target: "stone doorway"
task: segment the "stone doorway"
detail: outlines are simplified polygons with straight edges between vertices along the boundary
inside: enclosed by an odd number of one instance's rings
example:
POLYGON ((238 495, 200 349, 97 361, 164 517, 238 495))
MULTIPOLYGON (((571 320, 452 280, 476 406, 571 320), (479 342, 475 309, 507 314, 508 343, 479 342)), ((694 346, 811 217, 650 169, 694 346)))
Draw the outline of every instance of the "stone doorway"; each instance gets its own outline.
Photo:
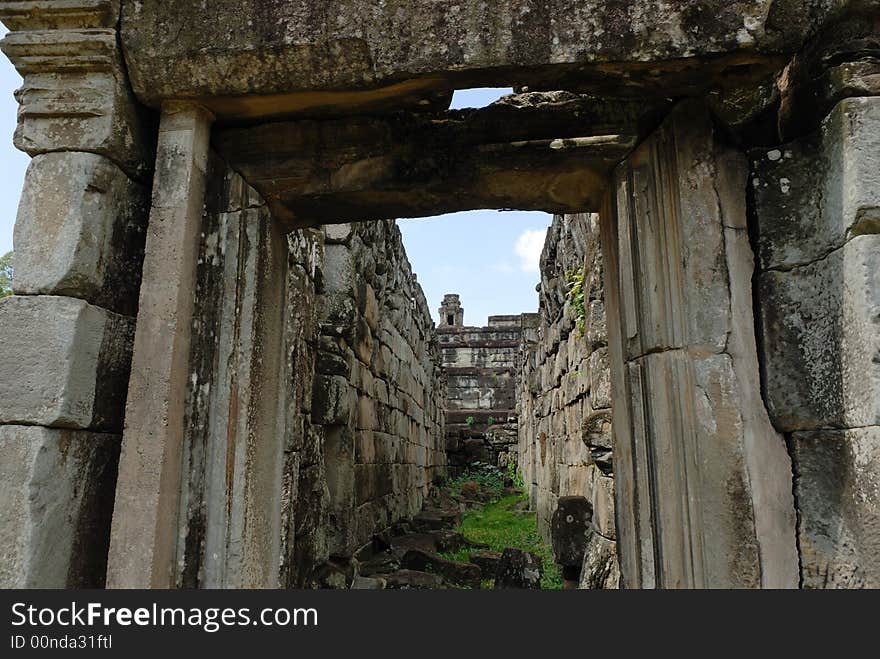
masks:
MULTIPOLYGON (((101 571, 97 551, 81 556, 82 538, 109 532, 92 507, 113 480, 114 450, 123 435, 107 573, 108 586, 274 586, 296 584, 297 546, 325 547, 318 529, 380 526, 382 510, 355 519, 303 505, 325 488, 349 497, 350 469, 321 474, 309 451, 320 444, 346 461, 357 449, 345 433, 316 435, 315 419, 338 427, 351 381, 324 337, 354 331, 351 348, 367 334, 373 302, 365 285, 353 309, 341 296, 324 317, 352 320, 318 328, 316 290, 329 284, 319 266, 319 243, 338 245, 339 272, 357 270, 350 241, 369 221, 482 207, 539 209, 560 214, 599 213, 607 281, 608 357, 612 374, 616 519, 624 586, 877 586, 877 273, 876 12, 865 4, 691 3, 675 9, 602 3, 576 12, 563 3, 511 3, 492 17, 463 0, 450 21, 435 2, 393 15, 345 0, 332 3, 338 23, 326 23, 327 7, 221 0, 208 13, 183 2, 108 2, 6 4, 0 14, 12 30, 2 47, 25 75, 17 144, 33 156, 19 222, 32 236, 61 227, 68 240, 23 250, 13 297, 0 303, 0 325, 39 340, 5 349, 3 368, 29 363, 27 393, 0 391, 3 447, 15 502, 37 482, 52 501, 69 501, 64 514, 47 519, 42 505, 4 508, 3 527, 17 567, 5 580, 26 585, 79 585, 101 571), (515 100, 471 112, 443 112, 451 88, 488 83, 516 85, 515 100), (32 528, 52 528, 64 549, 58 565, 47 565, 47 539, 32 528), (224 405, 223 433, 199 417, 213 405, 224 405), (198 438, 214 437, 224 452, 200 453, 198 438), (84 257, 96 235, 105 259, 84 257), (315 362, 315 378, 303 378, 305 357, 315 362), (317 388, 323 408, 303 410, 317 388), (412 38, 388 40, 389 29, 412 38), (223 522, 201 524, 209 513, 223 522)), ((373 492, 396 477, 374 470, 355 482, 373 492)), ((362 245, 394 242, 393 231, 376 223, 362 245)), ((425 439, 402 466, 437 448, 425 439)), ((417 492, 426 471, 407 467, 409 481, 417 492)))

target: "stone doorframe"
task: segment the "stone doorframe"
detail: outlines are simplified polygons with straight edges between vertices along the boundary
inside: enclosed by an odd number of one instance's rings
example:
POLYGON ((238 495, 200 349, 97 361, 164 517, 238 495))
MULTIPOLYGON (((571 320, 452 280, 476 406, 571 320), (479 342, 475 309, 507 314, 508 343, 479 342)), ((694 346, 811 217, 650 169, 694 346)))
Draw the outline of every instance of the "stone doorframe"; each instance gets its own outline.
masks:
POLYGON ((754 262, 747 232, 746 197, 749 165, 744 154, 720 143, 707 108, 694 101, 680 104, 661 127, 615 170, 601 225, 606 272, 606 299, 611 367, 618 551, 624 588, 797 587, 799 578, 791 465, 783 437, 774 430, 762 400, 751 290, 754 262))
MULTIPOLYGON (((706 105, 686 101, 612 173, 611 158, 576 158, 565 173, 566 181, 580 171, 592 186, 585 200, 605 200, 602 218, 604 250, 609 272, 608 310, 615 408, 615 459, 620 475, 616 495, 624 585, 631 587, 794 587, 799 582, 791 466, 784 440, 771 426, 761 398, 751 299, 752 256, 746 230, 746 156, 719 143, 706 105), (597 174, 597 161, 606 168, 597 174)), ((192 319, 192 284, 205 186, 211 114, 196 104, 166 103, 163 107, 137 333, 135 340, 108 571, 109 587, 164 587, 173 583, 183 428, 182 402, 188 378, 188 332, 192 319)), ((274 144, 313 143, 299 134, 312 126, 271 125, 254 129, 225 129, 217 140, 229 162, 245 162, 244 173, 271 198, 293 207, 316 186, 306 176, 278 191, 261 182, 292 179, 276 168, 263 176, 261 163, 283 163, 292 172, 303 168, 303 161, 274 153, 271 137, 254 140, 254 130, 282 135, 274 144), (235 144, 255 144, 264 157, 242 156, 235 144)), ((345 169, 333 149, 353 157, 354 167, 363 155, 348 143, 337 144, 327 126, 320 127, 327 144, 309 170, 325 165, 345 169)), ((342 212, 355 212, 347 192, 321 189, 320 208, 332 209, 337 194, 342 212)), ((492 149, 483 169, 504 174, 505 157, 492 149)), ((584 140, 577 146, 604 150, 610 140, 584 140)), ((363 185, 365 207, 370 209, 372 170, 363 185)), ((351 124, 343 124, 342 135, 351 136, 351 124)), ((516 187, 504 192, 516 203, 516 187)), ((333 210, 322 210, 322 219, 334 217, 333 210)), ((368 140, 368 157, 376 146, 368 140)), ((436 206, 444 208, 442 191, 436 206)))

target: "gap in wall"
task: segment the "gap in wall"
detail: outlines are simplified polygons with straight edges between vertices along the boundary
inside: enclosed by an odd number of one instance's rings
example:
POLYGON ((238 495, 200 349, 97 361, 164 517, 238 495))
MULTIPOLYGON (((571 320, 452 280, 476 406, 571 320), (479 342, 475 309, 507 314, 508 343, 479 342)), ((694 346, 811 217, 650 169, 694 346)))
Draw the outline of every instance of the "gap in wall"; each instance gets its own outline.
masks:
POLYGON ((481 327, 487 324, 489 316, 537 312, 538 298, 535 288, 540 280, 539 261, 547 230, 554 216, 544 212, 475 210, 427 218, 398 220, 408 258, 424 291, 436 325, 441 323, 438 310, 445 294, 458 293, 464 308, 464 325, 481 327))
POLYGON ((483 108, 490 105, 504 96, 514 93, 512 88, 475 88, 473 89, 464 89, 455 91, 451 102, 450 109, 476 109, 483 108))

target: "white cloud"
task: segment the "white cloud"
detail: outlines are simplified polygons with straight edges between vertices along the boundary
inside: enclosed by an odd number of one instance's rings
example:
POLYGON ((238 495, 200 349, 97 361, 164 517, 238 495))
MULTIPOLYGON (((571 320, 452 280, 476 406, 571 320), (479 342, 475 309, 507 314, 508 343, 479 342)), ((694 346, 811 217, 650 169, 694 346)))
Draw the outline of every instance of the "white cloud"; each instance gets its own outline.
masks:
POLYGON ((520 235, 517 240, 514 247, 514 251, 521 261, 520 267, 522 271, 529 273, 539 273, 540 256, 545 242, 547 229, 539 229, 537 230, 527 230, 520 235))

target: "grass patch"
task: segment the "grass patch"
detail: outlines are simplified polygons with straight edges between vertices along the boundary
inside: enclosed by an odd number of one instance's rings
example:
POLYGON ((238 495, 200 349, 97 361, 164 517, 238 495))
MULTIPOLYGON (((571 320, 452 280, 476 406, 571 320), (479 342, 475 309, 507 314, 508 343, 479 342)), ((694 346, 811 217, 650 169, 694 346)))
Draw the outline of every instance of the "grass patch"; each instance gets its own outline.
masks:
MULTIPOLYGON (((527 499, 523 493, 504 497, 487 504, 484 508, 469 511, 464 516, 458 529, 469 541, 487 544, 491 550, 502 552, 507 546, 531 552, 540 556, 543 562, 544 574, 542 580, 542 589, 562 589, 562 578, 558 567, 555 563, 552 552, 539 534, 535 513, 513 510, 514 506, 527 499)), ((471 549, 465 548, 457 552, 442 554, 446 559, 468 562, 471 549)), ((491 581, 484 583, 484 587, 491 587, 491 581)))

